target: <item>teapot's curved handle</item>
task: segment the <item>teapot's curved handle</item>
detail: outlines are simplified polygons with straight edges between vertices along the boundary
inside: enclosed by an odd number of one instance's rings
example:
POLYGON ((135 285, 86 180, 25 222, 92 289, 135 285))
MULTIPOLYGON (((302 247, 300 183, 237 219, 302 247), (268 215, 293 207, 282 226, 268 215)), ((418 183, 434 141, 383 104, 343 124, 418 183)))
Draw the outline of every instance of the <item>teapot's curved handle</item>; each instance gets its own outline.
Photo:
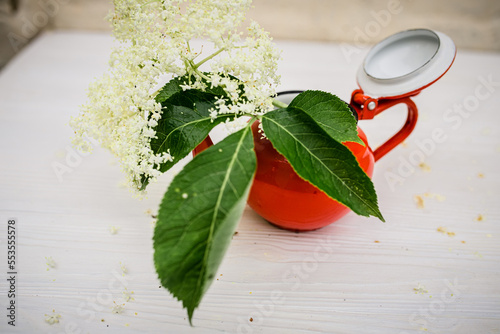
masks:
POLYGON ((415 104, 410 97, 403 97, 395 99, 375 99, 368 96, 364 95, 362 90, 355 90, 352 95, 350 104, 356 111, 360 120, 365 119, 373 119, 376 115, 389 108, 395 105, 402 103, 406 104, 408 109, 408 115, 405 123, 400 130, 383 144, 373 151, 375 160, 376 162, 408 137, 415 127, 418 117, 418 110, 415 104))
POLYGON ((377 148, 373 151, 374 155, 375 161, 377 161, 402 142, 408 137, 415 127, 418 117, 418 110, 414 102, 409 98, 404 98, 402 99, 396 100, 379 103, 378 107, 382 109, 378 112, 380 112, 392 106, 397 104, 402 103, 406 104, 408 108, 408 113, 406 121, 402 128, 394 135, 384 143, 377 148))

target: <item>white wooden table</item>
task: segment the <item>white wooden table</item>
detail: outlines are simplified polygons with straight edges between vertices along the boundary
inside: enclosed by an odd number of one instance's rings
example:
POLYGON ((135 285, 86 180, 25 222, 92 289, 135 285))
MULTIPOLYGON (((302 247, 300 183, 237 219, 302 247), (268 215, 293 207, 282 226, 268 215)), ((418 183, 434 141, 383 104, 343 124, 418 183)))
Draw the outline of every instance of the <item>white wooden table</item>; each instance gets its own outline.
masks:
MULTIPOLYGON (((105 71, 112 41, 105 33, 52 32, 42 35, 0 73, 0 268, 0 333, 373 333, 500 333, 500 110, 500 54, 459 51, 453 68, 439 81, 414 99, 421 112, 418 126, 406 142, 378 162, 373 177, 386 223, 352 214, 321 230, 298 234, 274 228, 247 208, 218 276, 195 313, 194 328, 190 327, 180 303, 159 286, 152 260, 152 219, 147 210, 154 212, 172 176, 169 172, 150 188, 148 200, 138 201, 120 183, 124 176, 110 154, 97 146, 93 155, 79 156, 70 147, 71 130, 67 123, 85 100, 88 83, 105 71), (18 244, 16 270, 16 328, 8 325, 7 227, 9 218, 15 218, 18 244), (112 314, 113 303, 124 304, 124 290, 133 296, 120 314, 112 314), (442 129, 445 140, 429 145, 434 129, 442 129), (52 326, 44 319, 53 312, 62 316, 52 326), (414 202, 416 194, 423 198, 423 209, 414 202), (463 114, 453 111, 454 105, 465 105, 463 114), (425 156, 425 165, 419 166, 418 157, 425 156), (55 267, 48 266, 46 257, 53 260, 55 267), (393 184, 395 174, 403 184, 393 184), (109 233, 112 226, 118 229, 116 234, 109 233)), ((323 89, 348 100, 355 87, 355 73, 368 49, 346 58, 337 44, 276 42, 283 50, 282 89, 323 89)), ((374 148, 399 128, 406 114, 403 108, 386 111, 377 120, 360 122, 374 148)))

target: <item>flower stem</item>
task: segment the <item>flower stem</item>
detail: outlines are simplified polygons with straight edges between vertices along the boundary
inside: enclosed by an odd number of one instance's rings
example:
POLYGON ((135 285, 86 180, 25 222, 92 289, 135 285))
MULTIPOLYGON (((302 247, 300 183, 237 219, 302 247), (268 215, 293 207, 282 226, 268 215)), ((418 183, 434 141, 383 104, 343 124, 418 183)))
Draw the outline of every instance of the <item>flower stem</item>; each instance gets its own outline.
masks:
POLYGON ((152 0, 148 2, 141 5, 141 8, 148 5, 156 2, 161 2, 158 0, 152 0))
POLYGON ((276 99, 273 99, 273 103, 272 101, 273 106, 277 107, 278 108, 284 108, 288 107, 288 105, 276 99))
POLYGON ((195 68, 197 68, 203 64, 216 56, 222 52, 225 51, 225 48, 222 48, 220 49, 214 53, 195 64, 194 65, 195 68))
POLYGON ((197 67, 192 61, 188 60, 188 64, 189 64, 193 72, 194 73, 198 74, 200 77, 208 81, 211 79, 206 75, 199 71, 197 67))

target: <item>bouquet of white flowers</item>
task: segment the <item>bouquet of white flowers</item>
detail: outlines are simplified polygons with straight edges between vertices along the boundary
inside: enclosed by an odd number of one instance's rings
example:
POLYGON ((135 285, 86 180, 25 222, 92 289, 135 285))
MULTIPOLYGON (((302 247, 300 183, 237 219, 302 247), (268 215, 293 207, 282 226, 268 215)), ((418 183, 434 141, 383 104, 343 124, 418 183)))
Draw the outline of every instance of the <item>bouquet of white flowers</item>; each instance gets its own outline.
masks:
POLYGON ((279 81, 276 71, 280 55, 268 34, 256 22, 251 22, 245 32, 240 31, 251 0, 114 0, 115 10, 110 16, 115 37, 120 43, 111 55, 109 72, 90 86, 88 103, 82 107, 82 113, 71 121, 76 134, 74 143, 85 151, 92 147, 83 137, 87 135, 96 139, 120 160, 131 188, 141 192, 162 173, 167 171, 199 145, 216 125, 246 117, 247 122, 237 122, 238 128, 229 136, 195 157, 172 181, 161 203, 154 235, 155 263, 161 283, 187 307, 190 323, 194 312, 213 279, 241 216, 257 167, 253 136, 265 136, 277 151, 287 158, 296 173, 331 197, 361 215, 382 217, 377 205, 377 198, 370 179, 359 166, 354 156, 342 143, 348 141, 362 143, 357 134, 356 121, 347 105, 333 95, 324 92, 307 91, 297 96, 288 106, 274 99, 279 81), (193 48, 189 42, 195 39, 203 40, 204 47, 193 48), (260 122, 260 132, 252 132, 251 125, 260 122))

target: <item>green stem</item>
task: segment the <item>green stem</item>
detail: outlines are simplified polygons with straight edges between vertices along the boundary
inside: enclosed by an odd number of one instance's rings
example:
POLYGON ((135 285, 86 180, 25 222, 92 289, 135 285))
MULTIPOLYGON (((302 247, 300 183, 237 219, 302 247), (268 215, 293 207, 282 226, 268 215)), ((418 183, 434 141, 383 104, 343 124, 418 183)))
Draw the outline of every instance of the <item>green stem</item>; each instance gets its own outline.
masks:
POLYGON ((208 81, 210 80, 210 78, 201 72, 197 70, 195 70, 198 75, 204 79, 208 81))
POLYGON ((197 74, 204 79, 208 81, 210 78, 198 70, 198 69, 192 61, 188 60, 188 62, 193 72, 197 74))
POLYGON ((222 48, 217 51, 209 56, 205 58, 199 62, 195 64, 194 65, 194 66, 196 69, 203 64, 216 56, 222 52, 225 51, 225 48, 222 48))
POLYGON ((288 106, 288 105, 276 99, 273 99, 273 103, 272 101, 273 106, 277 107, 278 108, 287 108, 288 106))
POLYGON ((150 1, 141 5, 141 7, 143 7, 156 2, 160 2, 160 0, 154 0, 150 1))

